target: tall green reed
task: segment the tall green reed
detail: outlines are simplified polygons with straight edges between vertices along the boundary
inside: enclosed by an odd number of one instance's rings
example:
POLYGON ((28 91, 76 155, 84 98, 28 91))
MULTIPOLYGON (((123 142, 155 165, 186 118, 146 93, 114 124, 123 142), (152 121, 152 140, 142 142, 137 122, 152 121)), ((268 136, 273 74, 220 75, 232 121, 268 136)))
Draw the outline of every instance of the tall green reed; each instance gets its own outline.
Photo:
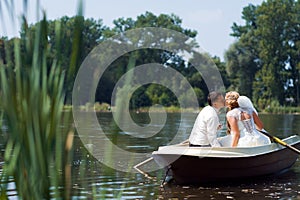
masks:
MULTIPOLYGON (((1 180, 1 194, 0 199, 7 198, 7 184, 9 179, 13 179, 18 197, 22 199, 46 199, 57 198, 70 199, 72 187, 71 163, 72 159, 74 130, 70 127, 61 127, 62 124, 67 124, 70 116, 66 113, 62 113, 64 102, 70 102, 63 89, 64 82, 70 83, 74 77, 79 66, 79 60, 81 53, 83 20, 82 13, 82 2, 79 0, 79 7, 74 30, 73 44, 69 69, 66 74, 61 70, 60 53, 63 47, 63 43, 61 35, 61 24, 58 22, 55 29, 55 48, 56 55, 50 56, 50 47, 48 41, 48 34, 47 21, 45 15, 34 31, 27 29, 26 14, 23 18, 24 21, 20 39, 14 39, 14 46, 13 53, 6 55, 7 64, 0 61, 0 107, 2 107, 6 124, 8 128, 9 136, 5 149, 4 162, 1 180)), ((80 167, 80 175, 83 179, 87 167, 93 168, 85 162, 80 167)), ((97 193, 95 184, 92 188, 92 198, 96 198, 97 193)), ((4 0, 8 6, 13 6, 14 1, 4 0)), ((105 196, 106 190, 101 190, 101 197, 105 196)), ((24 4, 26 9, 28 1, 24 0, 24 4)), ((2 7, 0 2, 0 16, 2 7)), ((121 198, 121 191, 117 196, 121 198)))
MULTIPOLYGON (((49 59, 50 49, 47 38, 47 21, 44 13, 44 17, 33 32, 28 30, 26 26, 26 17, 24 17, 23 27, 21 38, 14 39, 14 47, 12 55, 8 54, 6 56, 7 63, 0 62, 0 77, 1 105, 4 114, 5 122, 8 128, 9 135, 5 150, 3 169, 1 179, 1 198, 7 198, 7 182, 11 177, 14 181, 18 197, 22 199, 39 199, 62 198, 69 199, 71 195, 71 160, 72 156, 73 132, 72 128, 68 127, 60 128, 64 121, 69 119, 68 114, 62 112, 65 99, 65 94, 63 90, 65 76, 60 65, 59 55, 54 56, 54 59, 49 59)), ((58 23, 55 30, 56 40, 56 44, 62 44, 60 36, 61 25, 58 23)), ((73 47, 77 46, 81 40, 80 35, 75 35, 73 47)), ((57 45, 57 53, 62 46, 57 45)), ((77 61, 70 61, 75 66, 77 61)), ((79 23, 75 29, 81 28, 79 23)), ((80 51, 79 47, 74 50, 80 51)))

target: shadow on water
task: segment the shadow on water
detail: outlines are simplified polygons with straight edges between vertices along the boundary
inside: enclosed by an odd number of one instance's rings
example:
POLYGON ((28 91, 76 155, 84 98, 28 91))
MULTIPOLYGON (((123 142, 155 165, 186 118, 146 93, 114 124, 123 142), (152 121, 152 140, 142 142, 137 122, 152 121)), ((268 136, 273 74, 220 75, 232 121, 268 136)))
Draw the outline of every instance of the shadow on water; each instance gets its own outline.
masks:
POLYGON ((178 185, 173 182, 166 184, 161 188, 159 198, 162 199, 219 199, 300 199, 300 173, 299 171, 300 163, 298 160, 293 168, 283 173, 275 175, 269 176, 259 177, 251 179, 246 179, 235 181, 230 181, 215 183, 209 183, 197 185, 178 185))

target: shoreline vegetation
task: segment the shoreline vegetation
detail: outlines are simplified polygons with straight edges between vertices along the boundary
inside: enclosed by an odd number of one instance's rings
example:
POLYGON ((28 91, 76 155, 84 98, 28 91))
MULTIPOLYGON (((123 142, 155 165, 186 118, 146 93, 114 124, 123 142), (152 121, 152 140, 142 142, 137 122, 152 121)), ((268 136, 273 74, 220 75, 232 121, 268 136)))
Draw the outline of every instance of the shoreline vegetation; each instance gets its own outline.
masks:
MULTIPOLYGON (((243 25, 233 22, 230 35, 236 39, 224 52, 223 59, 204 51, 198 51, 197 31, 183 26, 181 18, 175 14, 155 14, 147 11, 133 18, 122 17, 115 19, 112 27, 106 25, 101 18, 96 19, 84 17, 79 9, 77 16, 65 16, 52 20, 43 19, 33 24, 28 24, 26 17, 21 24, 20 36, 11 38, 4 36, 0 37, 0 64, 7 69, 13 69, 21 63, 21 70, 28 68, 33 62, 27 54, 33 51, 33 47, 39 50, 44 49, 47 68, 46 74, 51 70, 52 64, 57 63, 59 68, 66 76, 63 85, 67 103, 71 105, 72 89, 79 69, 86 59, 100 63, 108 58, 117 58, 107 66, 96 84, 94 97, 97 102, 110 103, 114 87, 128 71, 136 72, 137 66, 154 63, 176 70, 178 74, 181 74, 184 81, 177 80, 176 76, 162 76, 161 85, 154 82, 142 85, 133 92, 130 106, 134 108, 149 107, 156 103, 166 106, 178 106, 178 102, 183 102, 187 106, 194 106, 197 101, 202 108, 209 90, 206 80, 217 81, 219 86, 214 85, 214 90, 223 88, 228 91, 236 91, 243 95, 248 96, 259 110, 266 110, 266 112, 293 113, 299 110, 288 106, 300 106, 300 83, 299 79, 300 69, 299 45, 300 31, 299 21, 300 1, 287 1, 273 0, 257 6, 250 4, 242 9, 241 17, 244 21, 243 25), (153 30, 157 31, 168 30, 178 32, 181 36, 180 40, 173 34, 169 35, 153 33, 146 37, 140 37, 141 30, 148 31, 153 30), (120 45, 120 41, 124 45, 128 45, 133 51, 124 52, 119 55, 116 47, 120 45), (20 56, 27 55, 20 63, 16 63, 14 52, 18 45, 20 56), (199 70, 203 67, 203 70, 216 68, 216 70, 207 71, 207 80, 199 70), (37 35, 45 41, 34 46, 33 42, 38 39, 37 35), (179 52, 188 51, 191 57, 181 56, 179 52), (36 32, 42 24, 45 28, 41 34, 36 32), (98 52, 97 48, 110 43, 106 48, 98 52), (136 34, 126 34, 129 31, 136 34), (150 43, 152 48, 147 48, 150 43), (196 98, 190 98, 193 94, 196 98), (182 46, 179 41, 184 42, 182 46), (274 108, 267 108, 269 105, 274 108), (32 42, 28 42, 29 38, 32 42)), ((144 76, 149 78, 158 73, 151 67, 145 67, 144 76)), ((116 95, 125 95, 128 88, 120 85, 119 89, 115 88, 116 95)), ((134 80, 136 73, 132 73, 126 82, 126 84, 134 80)))
MULTIPOLYGON (((263 110, 259 110, 258 112, 262 114, 292 114, 299 115, 300 113, 300 107, 286 106, 269 106, 263 110)), ((158 112, 177 113, 182 112, 189 113, 198 113, 202 108, 203 107, 199 107, 199 109, 195 108, 182 108, 175 106, 170 106, 161 108, 163 107, 152 108, 151 110, 154 112, 158 112)), ((87 103, 86 105, 82 105, 80 108, 81 111, 87 111, 87 112, 95 110, 97 112, 111 112, 115 109, 109 104, 96 102, 94 105, 87 103)), ((149 112, 149 107, 140 107, 142 108, 132 109, 130 111, 138 113, 142 113, 149 112)), ((71 111, 73 107, 71 106, 73 105, 64 105, 63 110, 66 111, 71 111)))

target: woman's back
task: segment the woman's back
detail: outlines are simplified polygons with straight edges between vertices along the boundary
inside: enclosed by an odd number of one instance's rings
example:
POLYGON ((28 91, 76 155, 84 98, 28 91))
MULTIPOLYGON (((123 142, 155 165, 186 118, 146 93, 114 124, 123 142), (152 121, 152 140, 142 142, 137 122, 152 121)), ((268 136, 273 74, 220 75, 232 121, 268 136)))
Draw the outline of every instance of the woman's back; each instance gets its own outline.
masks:
POLYGON ((242 136, 245 131, 249 133, 251 133, 253 132, 255 128, 255 124, 252 116, 252 112, 249 110, 242 109, 240 108, 234 108, 234 109, 230 111, 225 115, 228 117, 234 117, 238 122, 238 126, 240 131, 242 132, 241 135, 242 136))
MULTIPOLYGON (((270 144, 270 142, 269 138, 263 135, 256 130, 256 127, 253 116, 254 111, 250 109, 243 109, 238 107, 231 110, 227 112, 226 116, 229 117, 234 117, 238 122, 238 126, 240 133, 240 138, 237 146, 240 147, 258 146, 263 145, 270 144)), ((227 136, 223 139, 221 139, 221 144, 224 144, 221 146, 228 146, 231 142, 232 136, 230 135, 231 136, 227 136)))

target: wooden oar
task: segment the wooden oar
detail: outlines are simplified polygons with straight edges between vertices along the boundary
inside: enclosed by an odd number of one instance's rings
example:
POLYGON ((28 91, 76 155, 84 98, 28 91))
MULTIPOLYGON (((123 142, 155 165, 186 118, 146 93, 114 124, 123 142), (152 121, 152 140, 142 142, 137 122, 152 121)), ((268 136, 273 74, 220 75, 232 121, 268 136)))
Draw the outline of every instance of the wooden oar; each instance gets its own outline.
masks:
POLYGON ((291 150, 299 154, 300 154, 300 150, 290 145, 278 138, 274 136, 273 136, 267 132, 262 130, 257 130, 260 132, 269 137, 270 139, 279 144, 286 147, 291 150))
MULTIPOLYGON (((140 169, 139 168, 139 167, 148 163, 152 161, 153 159, 154 161, 153 157, 151 157, 139 163, 133 167, 136 170, 140 173, 144 175, 146 177, 150 179, 155 179, 155 177, 152 177, 148 174, 140 169)), ((184 141, 180 143, 178 144, 180 145, 186 145, 189 141, 188 139, 184 141)), ((167 171, 166 174, 166 175, 164 179, 162 184, 164 183, 167 175, 167 171)))
POLYGON ((141 166, 153 160, 153 157, 151 157, 138 164, 133 167, 134 169, 138 171, 138 172, 142 174, 147 178, 151 179, 155 179, 155 177, 152 177, 148 174, 140 169, 138 168, 141 166))

